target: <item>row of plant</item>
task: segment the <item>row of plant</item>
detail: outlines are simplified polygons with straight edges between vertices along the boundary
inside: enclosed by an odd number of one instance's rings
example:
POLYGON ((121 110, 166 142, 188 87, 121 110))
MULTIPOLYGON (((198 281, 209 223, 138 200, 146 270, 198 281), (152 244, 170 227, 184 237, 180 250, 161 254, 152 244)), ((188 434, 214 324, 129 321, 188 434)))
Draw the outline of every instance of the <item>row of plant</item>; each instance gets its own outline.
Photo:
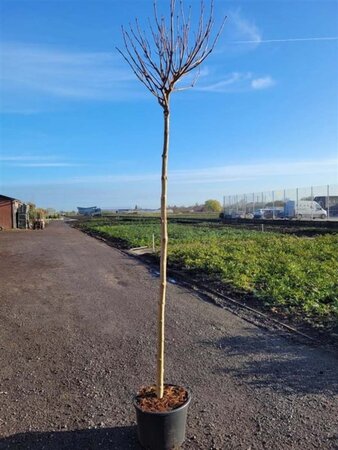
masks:
MULTIPOLYGON (((252 294, 266 305, 277 306, 288 312, 301 311, 310 317, 316 316, 325 319, 338 317, 338 235, 327 235, 310 238, 303 238, 277 233, 266 233, 222 227, 196 226, 169 224, 169 264, 183 268, 188 271, 201 272, 208 275, 211 279, 220 281, 237 291, 252 294)), ((109 224, 98 221, 81 225, 88 229, 111 239, 115 239, 126 248, 145 246, 151 247, 154 234, 157 249, 160 244, 160 226, 154 221, 147 223, 123 223, 109 224)))

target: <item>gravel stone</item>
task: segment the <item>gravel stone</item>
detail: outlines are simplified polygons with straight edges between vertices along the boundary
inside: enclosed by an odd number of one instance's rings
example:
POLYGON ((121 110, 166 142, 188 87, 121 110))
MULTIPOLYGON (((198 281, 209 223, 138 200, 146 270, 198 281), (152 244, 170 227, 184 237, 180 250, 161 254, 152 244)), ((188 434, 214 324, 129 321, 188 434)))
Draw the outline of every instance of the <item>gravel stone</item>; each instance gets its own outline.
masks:
MULTIPOLYGON (((127 255, 60 222, 53 222, 45 230, 0 232, 0 449, 27 450, 139 449, 136 434, 133 396, 141 386, 154 383, 156 362, 156 324, 158 289, 158 279, 149 268, 133 257, 127 255)), ((166 381, 187 387, 192 393, 186 441, 182 448, 186 450, 245 450, 252 449, 287 450, 336 449, 338 445, 338 356, 320 347, 308 346, 267 329, 262 329, 227 310, 206 302, 199 294, 177 284, 168 285, 166 336, 166 381)))

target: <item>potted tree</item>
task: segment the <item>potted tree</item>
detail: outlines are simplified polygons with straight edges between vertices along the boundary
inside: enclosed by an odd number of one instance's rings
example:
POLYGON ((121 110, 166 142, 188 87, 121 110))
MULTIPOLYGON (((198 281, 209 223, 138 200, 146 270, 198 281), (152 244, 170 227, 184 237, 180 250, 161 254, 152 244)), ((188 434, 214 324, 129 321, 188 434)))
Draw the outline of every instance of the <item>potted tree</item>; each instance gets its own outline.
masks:
POLYGON ((144 448, 154 450, 171 449, 181 445, 185 438, 185 426, 188 406, 190 401, 190 393, 185 388, 164 383, 165 306, 166 301, 168 232, 167 225, 167 175, 170 121, 170 102, 172 93, 193 87, 198 77, 200 66, 213 50, 222 30, 225 18, 218 29, 214 32, 214 5, 212 0, 207 12, 202 0, 198 18, 194 28, 190 6, 188 12, 184 6, 183 1, 169 0, 169 13, 167 17, 159 15, 155 0, 153 21, 149 21, 149 34, 142 30, 136 18, 135 24, 127 29, 122 27, 124 46, 123 50, 117 49, 140 81, 157 100, 163 111, 164 120, 161 183, 161 241, 160 264, 160 290, 158 310, 158 335, 156 384, 142 389, 135 398, 134 403, 136 409, 139 441, 144 448), (186 77, 189 81, 184 85, 179 83, 186 77))

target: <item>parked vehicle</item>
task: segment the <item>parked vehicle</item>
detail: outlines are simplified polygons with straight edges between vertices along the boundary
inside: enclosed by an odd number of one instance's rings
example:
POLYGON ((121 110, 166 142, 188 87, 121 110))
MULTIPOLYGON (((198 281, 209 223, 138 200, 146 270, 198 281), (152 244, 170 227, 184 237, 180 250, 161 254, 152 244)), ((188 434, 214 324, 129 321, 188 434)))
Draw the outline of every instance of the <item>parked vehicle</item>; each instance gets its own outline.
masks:
POLYGON ((254 216, 253 213, 246 212, 242 211, 237 211, 239 212, 228 212, 226 213, 222 212, 219 214, 219 218, 222 219, 234 219, 238 218, 245 219, 253 219, 254 216))
POLYGON ((333 206, 330 206, 329 212, 329 216, 332 217, 338 217, 338 204, 334 204, 333 206))
POLYGON ((263 218, 265 210, 263 209, 259 209, 255 211, 254 212, 254 219, 259 219, 263 218))
POLYGON ((300 200, 297 205, 296 202, 291 200, 286 203, 285 208, 285 217, 289 218, 293 218, 300 219, 305 218, 316 219, 314 218, 327 219, 327 211, 320 206, 318 202, 307 200, 300 200))
POLYGON ((327 211, 329 216, 332 217, 337 217, 338 215, 338 195, 334 196, 330 195, 331 196, 315 196, 313 200, 318 203, 321 207, 327 211))
POLYGON ((267 208, 259 209, 254 212, 253 218, 258 219, 277 219, 284 218, 284 211, 282 208, 276 207, 274 208, 267 208))
POLYGON ((251 213, 247 213, 243 211, 238 211, 240 212, 233 212, 231 215, 232 218, 238 218, 247 219, 251 219, 253 218, 253 214, 251 213))

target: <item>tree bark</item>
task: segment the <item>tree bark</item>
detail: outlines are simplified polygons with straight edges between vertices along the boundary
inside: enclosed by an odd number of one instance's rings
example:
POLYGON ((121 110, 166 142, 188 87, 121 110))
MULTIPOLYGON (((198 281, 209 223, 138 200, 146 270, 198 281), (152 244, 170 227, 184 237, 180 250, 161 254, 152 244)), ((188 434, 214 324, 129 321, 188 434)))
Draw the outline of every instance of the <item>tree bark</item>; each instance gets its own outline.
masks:
POLYGON ((166 298, 167 276, 167 250, 168 242, 167 219, 167 169, 168 161, 169 139, 169 131, 170 117, 169 104, 163 108, 164 118, 164 136, 163 143, 162 164, 161 187, 161 247, 160 270, 160 293, 158 309, 158 338, 157 361, 157 397, 162 399, 164 388, 164 356, 165 336, 164 332, 165 328, 165 308, 166 298))
POLYGON ((129 29, 122 28, 122 33, 125 51, 117 49, 134 73, 137 78, 156 98, 163 110, 164 116, 164 134, 162 160, 161 195, 161 248, 160 271, 160 292, 158 310, 157 374, 156 383, 156 393, 159 398, 163 398, 164 382, 164 353, 165 341, 164 337, 167 273, 167 249, 168 243, 167 220, 167 168, 169 144, 169 122, 170 111, 169 100, 172 92, 183 90, 193 87, 198 77, 198 73, 193 81, 184 86, 176 87, 177 83, 186 75, 200 66, 213 50, 222 30, 225 17, 219 29, 212 38, 214 19, 214 0, 210 1, 210 13, 205 15, 204 0, 201 0, 200 15, 196 23, 191 18, 190 13, 185 18, 185 8, 182 1, 169 0, 169 21, 157 13, 156 0, 154 6, 154 24, 149 23, 149 29, 152 39, 147 39, 147 33, 140 27, 137 18, 134 27, 130 25, 129 29), (196 25, 196 31, 192 33, 192 25, 196 25))

